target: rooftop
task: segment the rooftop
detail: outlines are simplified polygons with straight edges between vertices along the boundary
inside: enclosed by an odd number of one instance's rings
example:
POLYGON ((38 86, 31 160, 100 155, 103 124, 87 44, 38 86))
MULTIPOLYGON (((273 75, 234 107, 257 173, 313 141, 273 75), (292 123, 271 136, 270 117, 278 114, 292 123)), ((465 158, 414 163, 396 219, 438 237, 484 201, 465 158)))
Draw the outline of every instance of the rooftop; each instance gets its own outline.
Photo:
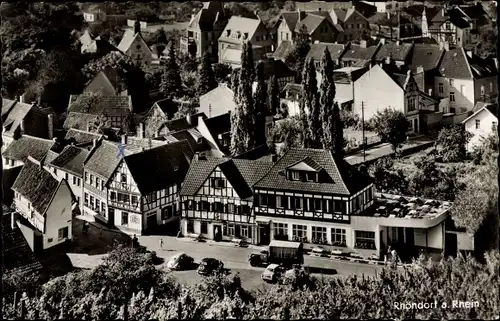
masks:
POLYGON ((54 145, 54 141, 26 135, 24 135, 19 138, 13 141, 3 153, 3 157, 15 160, 25 162, 26 162, 29 155, 38 161, 40 161, 44 158, 47 153, 54 145))
POLYGON ((312 43, 309 51, 307 55, 307 58, 311 58, 315 60, 316 61, 321 61, 325 48, 328 48, 329 51, 332 59, 334 61, 340 58, 346 47, 342 44, 326 43, 321 42, 319 43, 312 43))
POLYGON ((99 140, 103 135, 98 134, 82 130, 72 128, 67 131, 67 132, 64 139, 71 143, 72 142, 76 144, 82 144, 91 143, 94 139, 99 140))
POLYGON ((5 133, 12 135, 21 125, 21 124, 33 107, 33 105, 10 100, 2 98, 2 112, 3 126, 5 130, 5 133))
POLYGON ((364 48, 361 45, 351 44, 350 47, 345 50, 345 52, 342 57, 342 60, 362 60, 360 61, 368 60, 372 59, 376 53, 379 47, 380 46, 372 46, 364 48))
POLYGON ((411 50, 412 50, 413 44, 409 43, 397 43, 391 42, 385 44, 381 46, 380 50, 376 53, 376 60, 379 61, 383 60, 390 56, 393 60, 400 61, 405 61, 409 55, 411 50))
POLYGON ((83 165, 85 160, 88 156, 90 152, 88 150, 74 146, 66 146, 64 149, 50 164, 55 167, 61 169, 70 173, 74 175, 83 176, 83 165))

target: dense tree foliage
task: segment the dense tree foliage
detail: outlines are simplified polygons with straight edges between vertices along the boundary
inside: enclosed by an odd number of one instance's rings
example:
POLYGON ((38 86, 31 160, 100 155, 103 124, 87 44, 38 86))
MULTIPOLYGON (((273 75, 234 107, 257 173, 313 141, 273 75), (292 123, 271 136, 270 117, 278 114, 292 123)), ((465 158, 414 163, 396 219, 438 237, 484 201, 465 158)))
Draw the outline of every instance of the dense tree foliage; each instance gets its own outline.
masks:
POLYGON ((397 152, 397 150, 406 139, 407 137, 407 131, 409 127, 409 123, 402 112, 389 108, 387 108, 382 111, 377 111, 373 120, 373 124, 374 130, 384 142, 390 143, 395 153, 397 152))
POLYGON ((456 162, 461 161, 465 159, 467 153, 466 146, 472 137, 471 133, 465 130, 465 127, 462 125, 453 125, 455 126, 446 127, 441 129, 436 140, 435 145, 439 156, 442 158, 443 162, 456 162))
POLYGON ((175 48, 176 48, 175 44, 171 44, 168 55, 168 59, 165 67, 165 71, 162 77, 160 86, 160 90, 166 98, 179 98, 183 96, 183 90, 182 83, 179 66, 177 60, 175 48))
POLYGON ((211 64, 207 52, 203 57, 200 65, 198 69, 197 92, 197 96, 199 97, 216 88, 217 84, 211 64))
MULTIPOLYGON (((267 97, 268 101, 267 105, 268 107, 268 114, 274 116, 277 114, 280 108, 280 94, 278 80, 276 76, 272 75, 269 81, 267 97)), ((283 115, 282 116, 284 119, 283 115)))
POLYGON ((226 83, 230 82, 229 76, 232 74, 232 67, 226 64, 217 63, 213 65, 213 69, 214 75, 217 82, 218 83, 226 83))
POLYGON ((282 144, 278 154, 284 154, 288 149, 293 148, 298 148, 302 146, 302 135, 303 135, 301 123, 299 116, 293 116, 278 121, 274 127, 271 134, 274 144, 282 144))
POLYGON ((385 157, 377 160, 374 164, 369 167, 369 172, 371 176, 375 179, 374 183, 375 183, 376 190, 382 192, 398 194, 403 193, 401 194, 407 193, 408 183, 403 170, 394 168, 394 161, 389 157, 385 157))
POLYGON ((285 58, 285 62, 291 69, 295 71, 296 75, 296 83, 302 83, 303 71, 306 61, 306 57, 310 49, 311 44, 309 34, 305 24, 301 26, 301 27, 295 37, 293 48, 289 55, 285 58))
POLYGON ((306 97, 305 101, 307 110, 309 111, 307 119, 307 127, 308 131, 306 139, 306 147, 311 148, 322 148, 321 144, 323 140, 323 132, 321 114, 321 108, 319 98, 315 67, 313 59, 308 59, 304 67, 303 80, 303 91, 302 96, 306 97))
MULTIPOLYGON (((360 319, 496 319, 500 313, 499 274, 500 255, 496 253, 487 254, 484 265, 469 257, 458 256, 454 259, 444 259, 438 264, 421 259, 409 266, 398 268, 392 265, 387 267, 378 275, 369 277, 352 275, 347 277, 325 278, 308 277, 304 275, 289 279, 287 284, 274 286, 256 293, 245 290, 238 275, 207 277, 195 286, 180 285, 167 273, 157 269, 146 255, 124 248, 111 254, 102 265, 90 271, 80 271, 50 281, 41 288, 38 296, 26 296, 24 302, 24 319, 126 319, 136 320, 201 319, 360 319), (479 302, 478 306, 473 308, 453 308, 453 300, 479 302), (434 308, 401 308, 402 304, 423 303, 437 304, 434 308)), ((2 315, 4 319, 17 319, 20 315, 20 303, 15 310, 14 305, 4 298, 2 315)))

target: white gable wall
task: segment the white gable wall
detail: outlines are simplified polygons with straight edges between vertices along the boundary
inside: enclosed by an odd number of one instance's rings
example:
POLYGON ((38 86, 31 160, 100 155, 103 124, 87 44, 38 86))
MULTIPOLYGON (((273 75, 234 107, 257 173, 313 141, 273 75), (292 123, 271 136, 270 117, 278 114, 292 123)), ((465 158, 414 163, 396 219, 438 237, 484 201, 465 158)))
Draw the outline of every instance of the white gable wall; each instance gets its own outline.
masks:
POLYGON ((486 109, 484 109, 465 122, 465 127, 466 131, 470 132, 473 136, 467 145, 467 150, 470 152, 474 150, 474 147, 480 145, 482 139, 487 137, 493 132, 492 127, 493 121, 498 123, 498 119, 486 109), (476 120, 479 121, 479 127, 480 128, 476 129, 476 120))
POLYGON ((389 107, 402 112, 405 113, 404 91, 398 84, 393 81, 379 65, 375 65, 357 80, 354 85, 354 112, 361 117, 362 113, 362 102, 364 105, 364 117, 365 121, 370 119, 375 115, 377 111, 381 111, 389 107))
POLYGON ((68 228, 68 239, 72 239, 72 212, 71 208, 72 202, 72 195, 70 189, 65 180, 62 180, 58 189, 54 196, 54 197, 47 210, 46 217, 46 230, 43 236, 43 248, 46 249, 64 242, 67 239, 63 238, 59 239, 59 229, 66 227, 68 228))

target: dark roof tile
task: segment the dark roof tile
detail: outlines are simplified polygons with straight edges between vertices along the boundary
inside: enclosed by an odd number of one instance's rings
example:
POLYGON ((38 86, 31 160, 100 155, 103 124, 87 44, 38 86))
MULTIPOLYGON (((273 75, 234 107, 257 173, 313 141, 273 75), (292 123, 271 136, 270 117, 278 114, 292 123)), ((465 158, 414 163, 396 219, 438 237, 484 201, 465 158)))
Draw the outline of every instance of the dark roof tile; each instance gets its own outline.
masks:
POLYGON ((88 150, 74 146, 66 146, 59 156, 54 159, 50 164, 53 166, 68 172, 75 175, 82 176, 83 174, 83 165, 85 160, 90 153, 88 150))
POLYGON ((229 147, 220 145, 218 138, 219 134, 221 134, 230 132, 231 126, 230 113, 226 113, 224 114, 210 118, 204 120, 206 126, 213 138, 217 143, 220 150, 225 154, 229 154, 229 147))
POLYGON ((70 104, 68 108, 68 113, 73 112, 84 113, 88 114, 97 115, 103 113, 109 116, 121 116, 127 112, 131 112, 132 110, 131 96, 104 96, 96 98, 91 104, 79 104, 78 101, 85 98, 85 94, 80 95, 72 95, 70 98, 70 104))
POLYGON ((93 142, 94 139, 97 140, 101 139, 103 135, 76 129, 72 128, 70 129, 69 129, 65 136, 65 140, 70 141, 68 142, 73 142, 76 144, 82 144, 89 143, 93 142))
POLYGON ((321 43, 317 43, 311 44, 311 45, 310 49, 307 55, 307 58, 311 58, 315 60, 316 61, 321 61, 325 47, 327 47, 333 60, 340 59, 341 56, 345 49, 345 46, 342 44, 327 43, 323 43, 319 42, 321 43))
POLYGON ((394 60, 399 61, 405 61, 409 55, 414 45, 410 43, 402 43, 398 44, 393 42, 387 43, 381 46, 380 50, 377 52, 375 60, 379 61, 383 60, 389 56, 394 60))
POLYGON ((415 73, 418 66, 422 66, 425 72, 437 68, 440 61, 444 53, 444 49, 441 49, 439 45, 427 44, 414 44, 413 52, 412 54, 410 68, 415 73))
POLYGON ((364 48, 359 45, 351 44, 351 46, 345 50, 345 51, 341 59, 344 60, 357 60, 364 61, 372 59, 376 53, 379 47, 380 46, 372 46, 364 48))
POLYGON ((49 150, 53 147, 54 141, 26 135, 22 135, 19 139, 13 141, 7 148, 2 155, 6 158, 26 162, 28 157, 31 156, 38 161, 41 161, 45 156, 49 150))

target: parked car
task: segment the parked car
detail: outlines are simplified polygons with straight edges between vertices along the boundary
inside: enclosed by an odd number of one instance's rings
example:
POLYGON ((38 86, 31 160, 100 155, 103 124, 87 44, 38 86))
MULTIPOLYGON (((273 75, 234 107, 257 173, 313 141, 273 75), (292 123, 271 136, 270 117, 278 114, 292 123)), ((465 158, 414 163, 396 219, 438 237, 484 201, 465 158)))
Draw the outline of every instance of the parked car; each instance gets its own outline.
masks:
POLYGON ((269 264, 261 276, 262 280, 266 281, 267 282, 273 283, 281 280, 284 275, 286 271, 284 267, 280 265, 276 264, 269 264))
POLYGON ((172 270, 184 270, 188 269, 193 266, 194 260, 193 258, 184 253, 179 253, 175 255, 167 262, 167 268, 171 269, 172 270))
POLYGON ((198 274, 203 275, 209 275, 214 274, 218 272, 222 272, 224 269, 224 263, 214 258, 203 258, 197 270, 198 274))

